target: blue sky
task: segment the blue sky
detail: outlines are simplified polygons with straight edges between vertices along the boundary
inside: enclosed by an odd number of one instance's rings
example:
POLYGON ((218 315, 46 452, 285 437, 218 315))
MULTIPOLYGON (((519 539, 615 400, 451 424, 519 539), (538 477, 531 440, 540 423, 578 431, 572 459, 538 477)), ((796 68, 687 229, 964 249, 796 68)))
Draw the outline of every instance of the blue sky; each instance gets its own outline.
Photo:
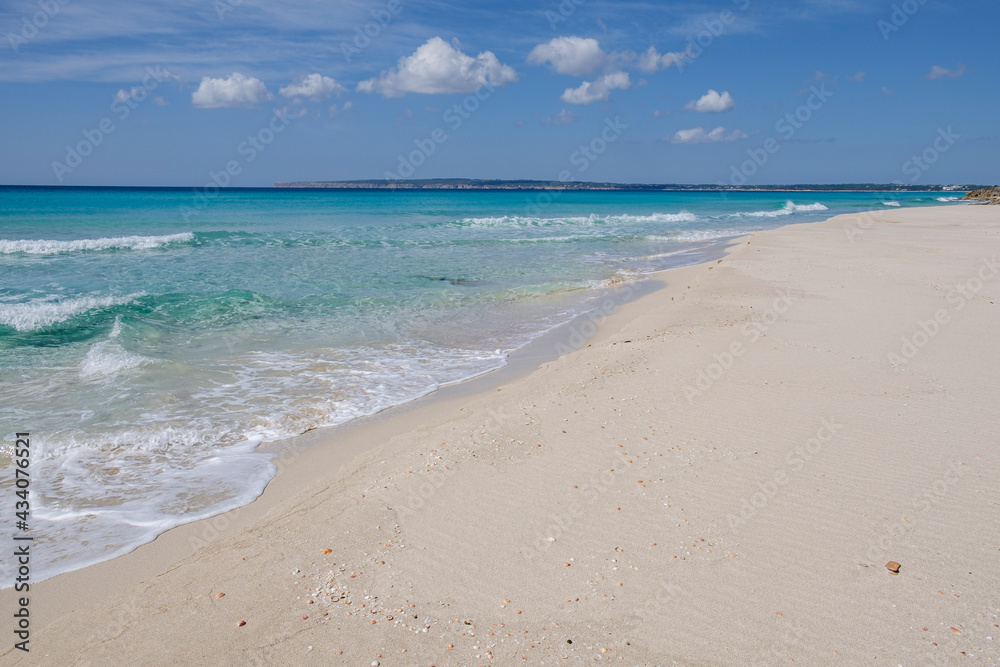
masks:
POLYGON ((240 186, 269 185, 277 181, 382 178, 387 176, 558 179, 658 183, 829 183, 833 182, 990 183, 1000 182, 1000 129, 998 125, 1000 49, 994 33, 1000 14, 995 0, 881 2, 869 0, 626 2, 583 0, 520 2, 365 0, 270 2, 262 0, 186 0, 150 5, 119 0, 6 0, 0 7, 0 183, 87 185, 204 185, 212 180, 240 186))

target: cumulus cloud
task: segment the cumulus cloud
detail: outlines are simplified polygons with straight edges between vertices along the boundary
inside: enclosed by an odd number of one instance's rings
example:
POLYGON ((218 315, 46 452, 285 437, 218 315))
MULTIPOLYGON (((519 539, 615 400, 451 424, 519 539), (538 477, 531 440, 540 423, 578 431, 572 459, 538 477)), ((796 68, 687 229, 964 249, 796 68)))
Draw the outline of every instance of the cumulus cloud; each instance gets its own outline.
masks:
POLYGON ((726 111, 732 109, 735 103, 729 92, 725 91, 721 94, 711 88, 704 96, 697 100, 693 100, 686 105, 684 109, 697 111, 703 113, 717 113, 726 111))
POLYGON ((606 74, 592 82, 586 81, 576 88, 566 89, 560 99, 568 104, 587 105, 599 101, 606 101, 609 97, 611 91, 617 89, 628 89, 631 85, 629 73, 619 71, 606 74))
POLYGON ((730 142, 748 138, 748 135, 737 129, 735 129, 727 135, 725 128, 720 126, 708 132, 702 127, 678 131, 671 139, 671 143, 678 144, 688 144, 709 143, 730 142))
POLYGON ((666 69, 673 65, 681 65, 688 56, 687 52, 668 52, 663 54, 659 54, 654 46, 650 46, 648 50, 639 56, 637 64, 640 70, 650 73, 655 72, 660 69, 666 69))
POLYGON ((592 73, 603 67, 606 63, 608 56, 601 48, 597 39, 572 36, 553 38, 549 43, 536 45, 529 55, 527 61, 532 64, 542 64, 549 63, 557 73, 575 76, 584 76, 592 73))
POLYGON ((346 88, 333 79, 317 73, 309 75, 297 78, 293 83, 281 88, 278 92, 283 96, 288 98, 297 97, 305 97, 316 101, 346 92, 346 88))
POLYGON ((192 102, 195 107, 200 108, 252 107, 261 102, 274 99, 263 82, 253 77, 248 77, 238 72, 234 72, 229 78, 217 78, 203 77, 197 90, 192 93, 192 102))
POLYGON ((966 66, 961 63, 957 69, 951 70, 937 65, 933 66, 925 77, 928 80, 932 80, 944 78, 957 78, 962 76, 966 70, 966 66))
POLYGON ((465 54, 447 43, 439 37, 433 37, 421 46, 411 55, 400 58, 396 67, 382 72, 380 76, 360 82, 357 87, 359 92, 378 93, 386 97, 397 97, 410 93, 433 94, 474 92, 483 85, 501 86, 518 80, 516 73, 511 67, 501 64, 495 55, 489 51, 482 52, 475 58, 465 54))
MULTIPOLYGON (((548 64, 556 73, 574 76, 597 76, 593 80, 583 81, 578 87, 566 89, 560 99, 567 103, 584 105, 607 100, 612 90, 630 88, 632 83, 626 69, 637 68, 643 72, 652 73, 676 64, 680 67, 687 58, 687 52, 659 54, 653 45, 640 56, 631 51, 604 52, 597 39, 574 36, 556 37, 546 43, 536 45, 527 58, 528 63, 539 65, 548 64)), ((639 85, 646 85, 645 79, 640 79, 639 85)))

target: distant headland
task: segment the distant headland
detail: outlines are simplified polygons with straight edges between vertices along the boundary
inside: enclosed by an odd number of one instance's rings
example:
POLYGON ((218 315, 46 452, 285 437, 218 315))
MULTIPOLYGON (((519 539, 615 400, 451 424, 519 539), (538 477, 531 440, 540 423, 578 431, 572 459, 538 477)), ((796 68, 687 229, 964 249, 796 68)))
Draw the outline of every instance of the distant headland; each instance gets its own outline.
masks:
POLYGON ((448 178, 442 179, 389 180, 306 181, 276 183, 274 187, 283 188, 354 190, 358 189, 451 190, 561 190, 586 191, 823 191, 894 192, 964 192, 984 187, 980 185, 917 185, 861 183, 736 186, 716 184, 651 184, 563 181, 479 179, 448 178))

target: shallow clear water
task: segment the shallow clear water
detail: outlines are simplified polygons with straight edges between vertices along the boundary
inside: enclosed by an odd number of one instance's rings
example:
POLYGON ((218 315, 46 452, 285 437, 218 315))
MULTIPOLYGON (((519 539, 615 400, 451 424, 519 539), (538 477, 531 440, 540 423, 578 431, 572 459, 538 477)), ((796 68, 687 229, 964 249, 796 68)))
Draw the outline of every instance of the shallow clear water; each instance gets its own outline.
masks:
MULTIPOLYGON (((269 456, 253 451, 258 444, 373 413, 426 394, 437 387, 501 367, 508 352, 585 308, 607 281, 691 262, 722 240, 739 234, 866 209, 944 204, 938 195, 883 193, 587 193, 232 190, 207 197, 188 190, 0 188, 0 389, 5 497, 13 498, 10 456, 15 431, 32 432, 32 533, 35 537, 36 580, 130 551, 168 528, 247 503, 258 495, 275 471, 269 456)), ((2 586, 11 582, 9 558, 2 566, 2 586)))

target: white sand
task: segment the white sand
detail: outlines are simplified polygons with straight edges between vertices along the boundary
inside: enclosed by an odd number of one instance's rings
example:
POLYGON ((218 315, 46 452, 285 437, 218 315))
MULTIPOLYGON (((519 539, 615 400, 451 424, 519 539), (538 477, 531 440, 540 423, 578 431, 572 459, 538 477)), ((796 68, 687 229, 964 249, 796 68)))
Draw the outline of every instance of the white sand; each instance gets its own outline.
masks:
MULTIPOLYGON (((588 345, 504 386, 442 400, 344 431, 323 446, 293 451, 263 498, 246 509, 169 532, 131 555, 32 586, 31 655, 4 647, 3 664, 242 664, 449 665, 574 664, 580 660, 638 665, 767 664, 991 664, 1000 658, 1000 382, 1000 265, 1000 208, 965 206, 888 211, 759 233, 742 240, 724 260, 660 274, 666 287, 614 311, 588 345), (902 565, 897 577, 884 567, 892 559, 902 565)), ((13 591, 2 593, 4 609, 13 609, 13 591)))

